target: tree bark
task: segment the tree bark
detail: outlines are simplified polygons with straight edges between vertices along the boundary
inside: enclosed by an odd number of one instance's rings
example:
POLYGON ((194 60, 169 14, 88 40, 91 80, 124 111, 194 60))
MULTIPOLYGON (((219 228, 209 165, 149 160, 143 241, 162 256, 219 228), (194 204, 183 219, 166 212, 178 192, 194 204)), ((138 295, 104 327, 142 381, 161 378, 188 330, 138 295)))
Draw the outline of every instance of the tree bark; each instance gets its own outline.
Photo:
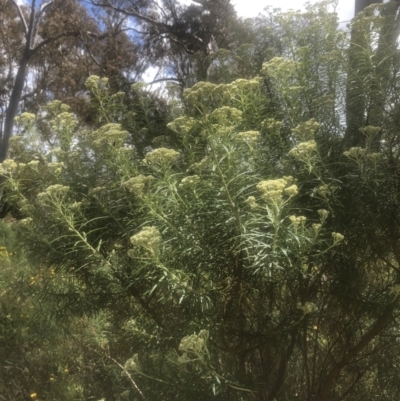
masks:
POLYGON ((379 4, 383 2, 383 0, 356 0, 355 3, 355 15, 356 15, 361 11, 362 11, 367 7, 373 4, 379 4))
POLYGON ((4 128, 4 132, 0 144, 0 164, 6 159, 8 155, 9 141, 11 136, 13 132, 14 124, 15 117, 18 111, 18 107, 21 97, 24 86, 27 68, 31 56, 30 53, 30 49, 25 49, 24 54, 20 63, 18 69, 13 88, 11 94, 8 107, 6 111, 5 121, 4 128))

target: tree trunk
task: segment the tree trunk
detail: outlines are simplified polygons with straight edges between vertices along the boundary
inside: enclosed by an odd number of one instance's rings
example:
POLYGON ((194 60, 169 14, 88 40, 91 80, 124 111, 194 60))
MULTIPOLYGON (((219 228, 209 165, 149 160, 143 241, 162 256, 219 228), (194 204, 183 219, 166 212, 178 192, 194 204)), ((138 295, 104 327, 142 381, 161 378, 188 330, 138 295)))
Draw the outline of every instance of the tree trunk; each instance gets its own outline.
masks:
POLYGON ((383 2, 383 0, 355 0, 355 16, 361 11, 362 11, 367 7, 373 4, 379 4, 383 2))
MULTIPOLYGON (((346 89, 346 130, 343 144, 345 148, 360 146, 364 147, 365 141, 365 137, 359 130, 366 125, 367 117, 366 102, 363 94, 365 93, 364 80, 369 74, 368 67, 369 63, 363 50, 368 45, 366 40, 365 33, 356 20, 352 27, 349 51, 349 65, 346 89)), ((384 0, 356 0, 355 5, 355 17, 367 7, 373 4, 380 4, 384 0)))
POLYGON ((11 94, 9 104, 6 113, 3 136, 0 143, 0 164, 8 157, 9 140, 12 135, 14 126, 14 120, 16 115, 18 111, 18 107, 21 97, 25 81, 26 73, 30 57, 30 50, 28 46, 25 50, 17 72, 13 88, 11 94))

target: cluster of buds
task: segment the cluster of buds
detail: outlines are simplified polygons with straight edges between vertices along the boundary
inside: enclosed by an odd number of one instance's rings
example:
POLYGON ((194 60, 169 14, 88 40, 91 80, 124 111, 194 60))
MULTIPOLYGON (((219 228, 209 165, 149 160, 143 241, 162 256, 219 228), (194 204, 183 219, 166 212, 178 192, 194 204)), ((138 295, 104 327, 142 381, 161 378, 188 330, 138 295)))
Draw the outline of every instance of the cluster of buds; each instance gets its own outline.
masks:
POLYGON ((151 165, 155 165, 168 166, 172 164, 177 158, 179 156, 179 152, 176 151, 172 149, 164 148, 159 148, 147 153, 144 160, 143 161, 144 164, 151 165))
POLYGON ((194 334, 183 337, 180 343, 179 349, 183 354, 178 358, 178 362, 184 363, 193 360, 187 356, 191 355, 201 359, 207 350, 207 341, 209 337, 209 333, 208 330, 201 330, 198 334, 194 334))
POLYGON ((298 189, 297 185, 293 184, 294 178, 290 176, 279 179, 262 181, 257 185, 257 189, 261 192, 263 199, 268 202, 275 202, 278 200, 280 200, 283 194, 288 195, 290 198, 298 194, 298 189))
POLYGON ((131 192, 140 195, 143 191, 145 187, 145 185, 155 180, 155 179, 152 175, 146 176, 142 175, 138 175, 138 176, 131 178, 128 180, 123 184, 125 188, 126 188, 131 192))
POLYGON ((162 239, 161 234, 157 228, 152 226, 146 226, 137 234, 133 235, 130 239, 131 244, 136 247, 155 248, 161 243, 162 239))

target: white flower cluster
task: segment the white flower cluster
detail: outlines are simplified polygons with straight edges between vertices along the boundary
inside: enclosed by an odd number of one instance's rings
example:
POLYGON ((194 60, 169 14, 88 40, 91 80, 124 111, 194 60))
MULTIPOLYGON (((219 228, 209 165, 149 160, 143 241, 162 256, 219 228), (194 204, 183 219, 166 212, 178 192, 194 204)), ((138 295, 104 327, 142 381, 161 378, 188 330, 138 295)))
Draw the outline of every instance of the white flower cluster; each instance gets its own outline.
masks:
POLYGON ((370 140, 372 139, 381 132, 381 127, 371 126, 367 126, 359 130, 370 140))
POLYGON ((46 188, 45 191, 38 194, 37 197, 39 203, 43 204, 47 201, 54 198, 60 199, 64 198, 70 189, 68 186, 66 186, 59 184, 55 184, 46 188))
POLYGON ((117 148, 121 147, 126 138, 128 132, 121 129, 121 124, 111 123, 105 125, 97 130, 91 133, 90 136, 92 138, 94 146, 100 147, 104 145, 111 145, 117 148))
POLYGON ((344 156, 357 161, 358 160, 362 159, 366 154, 366 149, 359 147, 352 147, 347 151, 343 152, 344 156))
POLYGON ((37 160, 31 160, 31 161, 27 163, 27 167, 29 167, 36 170, 39 164, 39 161, 37 160))
POLYGON ((223 86, 224 94, 224 98, 229 101, 233 98, 239 98, 243 95, 255 93, 260 87, 260 78, 244 79, 241 78, 223 86))
POLYGON ((250 143, 257 142, 260 138, 260 132, 258 131, 245 131, 247 132, 242 132, 238 134, 237 134, 236 138, 243 141, 250 142, 250 143))
POLYGON ((200 181, 200 177, 197 175, 191 175, 193 176, 189 176, 182 179, 179 185, 180 188, 191 187, 192 187, 199 183, 200 181))
POLYGON ((189 117, 179 117, 167 125, 168 128, 181 135, 186 135, 193 127, 196 123, 196 119, 189 117))
POLYGON ((152 175, 146 176, 142 175, 138 175, 138 176, 132 178, 128 180, 123 184, 129 191, 139 195, 144 191, 145 185, 155 180, 155 179, 152 175))
POLYGON ((340 242, 344 239, 344 236, 341 234, 336 232, 332 232, 332 236, 334 241, 334 245, 335 245, 340 242))
POLYGON ((331 191, 329 185, 325 184, 322 185, 316 188, 316 193, 325 198, 329 195, 330 195, 331 191))
POLYGON ((298 302, 297 305, 297 309, 298 309, 302 310, 304 314, 310 314, 318 310, 317 306, 313 303, 309 302, 305 302, 305 304, 298 302))
POLYGON ((5 174, 11 174, 18 168, 18 164, 12 159, 7 159, 2 163, 0 165, 0 171, 2 175, 5 174))
POLYGON ((85 84, 86 88, 92 92, 96 92, 97 91, 99 87, 106 87, 108 83, 109 79, 105 77, 103 78, 101 78, 95 75, 91 75, 86 81, 85 84))
POLYGON ((51 162, 47 165, 53 174, 58 175, 61 173, 64 167, 64 163, 62 162, 51 162))
POLYGON ((206 344, 209 337, 209 333, 208 330, 201 330, 198 335, 196 334, 185 336, 181 341, 179 346, 179 350, 184 354, 178 358, 178 362, 183 363, 190 361, 186 353, 194 354, 201 358, 206 350, 206 344))
POLYGON ((197 83, 190 88, 186 89, 183 94, 183 97, 186 103, 194 106, 198 106, 199 104, 207 102, 207 100, 211 100, 214 92, 217 87, 217 85, 207 82, 202 81, 197 83))
POLYGON ((52 129, 56 131, 60 131, 64 133, 68 133, 75 129, 78 123, 74 115, 74 114, 67 112, 63 112, 55 117, 54 119, 50 121, 50 125, 52 129))
POLYGON ((313 230, 315 235, 317 236, 322 226, 321 224, 317 223, 313 223, 312 226, 312 230, 313 230))
POLYGON ((137 234, 133 235, 130 239, 131 244, 136 247, 143 247, 151 249, 155 249, 161 243, 162 239, 161 234, 157 228, 152 226, 146 226, 137 234))
POLYGON ((227 106, 223 106, 218 108, 211 113, 211 118, 214 123, 229 126, 238 125, 242 120, 242 111, 236 108, 227 106))
POLYGON ((161 165, 169 165, 173 163, 177 158, 179 156, 179 152, 176 151, 172 149, 164 148, 159 148, 147 153, 144 160, 143 161, 144 164, 161 165))
POLYGON ((329 215, 329 211, 328 211, 324 209, 320 209, 319 208, 318 213, 320 216, 322 222, 324 222, 327 218, 329 215))
POLYGON ((35 120, 36 119, 36 115, 31 113, 25 112, 15 118, 15 122, 25 127, 29 127, 35 120))
POLYGON ((297 195, 298 189, 297 185, 293 184, 294 179, 290 176, 286 177, 279 179, 262 181, 257 185, 257 189, 262 193, 262 198, 266 201, 271 201, 273 202, 281 198, 284 193, 290 197, 297 195))
POLYGON ((288 217, 290 218, 289 219, 293 225, 293 226, 297 228, 300 225, 304 226, 304 225, 306 221, 307 220, 305 216, 298 216, 292 215, 288 217))
POLYGON ((200 171, 208 166, 210 160, 209 159, 206 155, 200 162, 191 164, 190 167, 190 169, 196 171, 200 171))
POLYGON ((282 122, 274 119, 275 118, 268 118, 262 122, 262 128, 266 130, 269 133, 275 134, 279 133, 282 127, 282 122))
POLYGON ((140 365, 139 361, 138 354, 136 354, 131 357, 133 358, 128 359, 125 364, 124 367, 127 371, 140 371, 139 367, 140 365))
POLYGON ((245 203, 249 205, 250 209, 256 209, 258 206, 257 201, 256 203, 256 198, 254 196, 250 196, 246 199, 245 203))
POLYGON ((308 161, 313 152, 316 152, 317 148, 317 146, 315 140, 310 140, 305 142, 301 142, 298 146, 294 148, 289 151, 289 154, 297 160, 302 161, 308 161))
POLYGON ((81 208, 83 204, 82 202, 75 202, 70 205, 70 210, 75 211, 79 211, 81 208))
POLYGON ((291 60, 285 59, 281 57, 274 57, 268 62, 263 64, 261 72, 264 75, 271 76, 275 78, 284 78, 292 76, 296 67, 296 62, 291 60))
POLYGON ((319 123, 314 119, 310 119, 310 120, 300 124, 293 129, 293 132, 300 140, 305 141, 313 140, 315 133, 319 127, 319 123))

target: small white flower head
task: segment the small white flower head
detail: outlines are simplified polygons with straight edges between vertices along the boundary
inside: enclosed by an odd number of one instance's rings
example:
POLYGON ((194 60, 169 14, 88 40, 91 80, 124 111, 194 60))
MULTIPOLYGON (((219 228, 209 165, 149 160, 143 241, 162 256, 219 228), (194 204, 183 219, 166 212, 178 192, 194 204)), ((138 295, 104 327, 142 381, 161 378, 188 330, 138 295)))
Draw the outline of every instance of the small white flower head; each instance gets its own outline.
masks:
POLYGON ((197 122, 198 121, 193 118, 189 117, 179 117, 167 125, 168 128, 181 135, 187 135, 197 122))
POLYGON ((280 81, 284 81, 292 77, 296 67, 296 62, 291 60, 280 57, 273 57, 270 61, 263 64, 261 72, 264 75, 272 77, 280 81))
POLYGON ((304 227, 305 224, 307 219, 306 218, 305 216, 298 216, 293 215, 289 216, 289 219, 295 228, 299 227, 300 225, 304 227))
POLYGON ((50 186, 46 188, 44 192, 39 193, 37 196, 38 201, 40 204, 44 204, 48 201, 53 200, 58 200, 58 201, 62 200, 66 196, 70 189, 68 186, 65 186, 60 184, 56 184, 50 186))
POLYGON ((250 208, 251 209, 255 209, 259 206, 258 205, 256 201, 256 198, 253 196, 249 196, 245 201, 245 202, 250 208))
POLYGON ((242 120, 242 111, 236 108, 225 106, 221 106, 223 107, 218 108, 212 112, 210 116, 213 122, 217 124, 228 126, 233 126, 239 124, 242 120))
POLYGON ((47 165, 49 169, 53 174, 58 175, 63 171, 64 167, 64 163, 62 162, 51 162, 47 165))
POLYGON ((214 96, 214 92, 217 87, 217 85, 207 82, 202 81, 197 83, 190 88, 186 89, 183 94, 183 98, 186 104, 190 106, 198 107, 205 103, 205 105, 211 102, 214 96))
POLYGON ((306 162, 306 161, 310 161, 312 154, 316 152, 317 148, 317 146, 315 140, 310 140, 305 142, 301 142, 298 146, 294 148, 289 151, 289 155, 290 155, 296 159, 296 160, 306 162))
POLYGON ((142 247, 150 250, 154 250, 158 247, 162 240, 161 234, 157 228, 152 226, 146 226, 137 234, 133 235, 130 239, 131 244, 135 247, 142 247))
POLYGON ((142 194, 144 189, 145 189, 146 184, 148 184, 155 180, 155 178, 154 177, 150 175, 146 176, 142 175, 138 175, 138 176, 132 178, 128 180, 123 184, 125 188, 126 188, 131 192, 137 195, 138 195, 142 194))
POLYGON ((209 335, 208 330, 201 330, 198 335, 196 334, 185 336, 181 341, 179 346, 179 350, 183 352, 191 352, 196 354, 200 356, 204 352, 209 335))
POLYGON ((381 127, 371 126, 367 126, 359 130, 366 136, 369 141, 373 139, 375 137, 381 132, 381 127))
POLYGON ((320 209, 319 208, 318 213, 320 216, 322 223, 326 220, 329 215, 329 211, 328 211, 324 209, 320 209))
POLYGON ((82 206, 82 202, 73 202, 70 206, 70 210, 74 211, 78 211, 80 210, 82 206))
POLYGON ((179 185, 180 188, 192 188, 196 186, 200 181, 200 177, 197 175, 191 175, 193 176, 188 176, 182 179, 179 185))
POLYGON ((374 163, 376 163, 378 161, 381 156, 381 154, 379 153, 373 152, 375 153, 371 153, 367 155, 368 159, 369 159, 374 163))
POLYGON ((61 113, 70 111, 70 106, 67 105, 58 100, 54 100, 50 102, 45 106, 45 109, 49 116, 55 117, 56 116, 61 113))
POLYGON ((311 314, 319 309, 317 307, 314 303, 308 302, 304 303, 306 304, 301 304, 299 301, 297 304, 297 309, 298 309, 302 310, 304 314, 311 314))
POLYGON ((323 184, 315 189, 315 193, 326 199, 328 196, 332 194, 332 191, 329 185, 327 184, 323 184))
POLYGON ((109 123, 98 129, 89 134, 89 135, 93 141, 93 145, 98 148, 103 147, 107 145, 112 146, 118 148, 122 147, 125 140, 129 132, 122 130, 121 124, 109 123))
POLYGON ((284 189, 284 193, 290 197, 296 196, 298 193, 298 189, 297 185, 294 184, 284 189))
POLYGON ((37 160, 33 160, 27 163, 27 167, 31 168, 35 170, 37 170, 39 163, 39 161, 37 160))
POLYGON ((86 80, 85 85, 87 89, 91 92, 95 94, 100 90, 104 90, 107 86, 109 79, 105 77, 101 78, 95 75, 92 75, 86 80))
POLYGON ((128 359, 125 364, 124 367, 127 371, 140 371, 139 365, 140 366, 138 355, 139 354, 135 354, 132 358, 128 359))
POLYGON ((282 122, 274 119, 272 118, 271 118, 264 120, 262 123, 262 127, 265 131, 266 129, 267 134, 271 135, 275 135, 279 134, 282 127, 282 122))
POLYGON ((2 163, 0 165, 2 174, 6 174, 9 175, 16 171, 18 167, 18 164, 12 159, 7 159, 2 163))
POLYGON ((241 141, 244 141, 250 143, 255 143, 259 141, 260 137, 260 132, 258 131, 245 131, 247 132, 242 132, 238 134, 237 134, 236 138, 241 141))
POLYGON ((36 115, 31 113, 25 112, 19 116, 15 118, 15 122, 21 125, 26 128, 29 128, 34 122, 36 118, 36 115))
POLYGON ((366 153, 366 149, 359 147, 352 147, 347 151, 343 152, 343 155, 355 161, 359 161, 365 157, 366 153))
POLYGON ((99 186, 97 187, 96 187, 89 189, 89 195, 94 196, 98 196, 107 192, 107 188, 103 186, 99 186))
POLYGON ((164 148, 159 148, 146 154, 145 158, 143 161, 144 164, 150 165, 154 165, 158 166, 167 167, 173 164, 178 157, 180 153, 172 149, 164 148))
MULTIPOLYGON (((298 126, 293 129, 294 134, 301 140, 304 141, 309 141, 313 139, 315 134, 315 133, 319 127, 319 123, 314 119, 311 119, 307 121, 298 125, 298 126)), ((306 143, 308 142, 303 142, 306 143)))
POLYGON ((344 239, 344 236, 341 234, 336 232, 332 232, 332 236, 334 241, 334 245, 335 245, 340 242, 344 239))
POLYGON ((322 224, 317 223, 313 223, 315 224, 312 224, 312 229, 315 235, 316 236, 317 236, 322 226, 322 224))
POLYGON ((298 189, 296 185, 292 184, 294 180, 292 176, 285 176, 280 179, 260 181, 256 188, 261 192, 262 196, 265 201, 274 203, 281 199, 282 195, 285 194, 289 196, 290 198, 294 196, 298 193, 298 189))

